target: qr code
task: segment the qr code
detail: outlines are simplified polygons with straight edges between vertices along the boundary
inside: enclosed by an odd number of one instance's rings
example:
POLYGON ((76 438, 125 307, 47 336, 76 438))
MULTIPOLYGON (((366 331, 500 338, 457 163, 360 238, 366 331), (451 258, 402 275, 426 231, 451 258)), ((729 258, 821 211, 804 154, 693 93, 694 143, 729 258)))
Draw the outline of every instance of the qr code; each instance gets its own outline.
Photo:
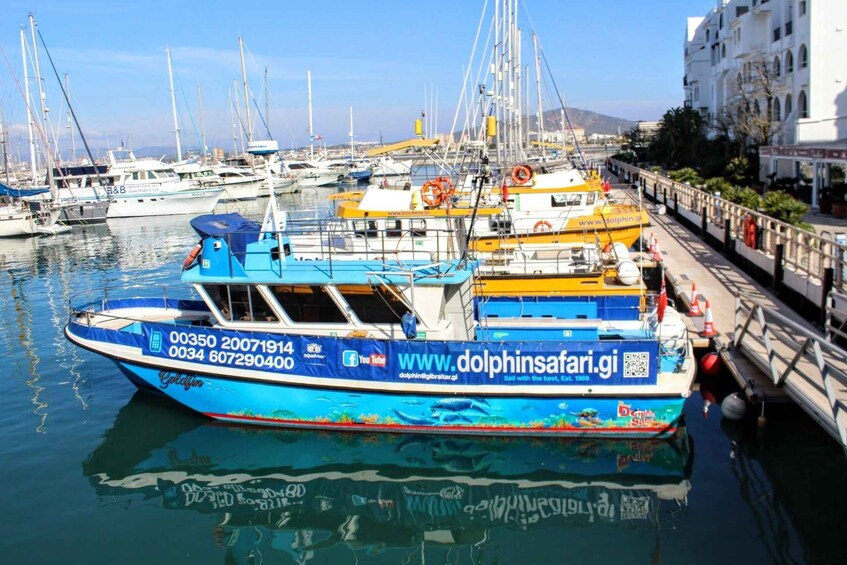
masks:
POLYGON ((636 353, 623 353, 623 378, 643 378, 649 376, 649 353, 645 352, 640 352, 636 353))
POLYGON ((647 497, 634 497, 626 495, 622 495, 620 505, 620 516, 621 520, 645 520, 649 519, 650 513, 650 499, 647 497))

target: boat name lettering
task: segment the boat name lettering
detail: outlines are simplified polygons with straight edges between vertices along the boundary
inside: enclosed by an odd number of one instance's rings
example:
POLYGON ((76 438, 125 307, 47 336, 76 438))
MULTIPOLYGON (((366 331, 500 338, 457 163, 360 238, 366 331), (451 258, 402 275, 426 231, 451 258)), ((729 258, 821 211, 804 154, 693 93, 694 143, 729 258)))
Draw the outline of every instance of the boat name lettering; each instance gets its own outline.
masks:
POLYGON ((106 187, 106 194, 111 195, 126 194, 126 186, 122 185, 116 186, 110 185, 106 187))
POLYGON ((618 371, 618 350, 614 349, 611 353, 595 356, 593 351, 569 353, 566 349, 555 355, 522 355, 520 350, 514 352, 504 351, 494 355, 487 350, 477 354, 467 350, 458 356, 456 366, 459 372, 487 373, 490 379, 505 373, 572 375, 596 375, 605 380, 618 371))
POLYGON ((655 424, 656 419, 654 411, 645 409, 632 408, 632 406, 619 402, 617 412, 618 418, 631 418, 630 426, 635 427, 640 427, 649 426, 655 424))
POLYGON ((593 523, 596 516, 608 521, 615 520, 616 508, 614 504, 610 503, 608 493, 603 492, 598 495, 594 501, 582 496, 570 498, 542 497, 521 494, 508 496, 497 496, 482 500, 475 504, 466 505, 464 509, 465 513, 472 516, 476 514, 487 514, 488 520, 527 525, 536 523, 543 519, 559 516, 565 517, 579 515, 584 515, 588 517, 588 522, 593 523))
POLYGON ((617 224, 636 224, 641 221, 641 217, 637 215, 623 215, 619 216, 601 217, 592 219, 578 220, 579 227, 602 227, 617 224))
POLYGON ((166 389, 171 385, 175 385, 182 386, 187 391, 195 387, 202 387, 204 383, 203 380, 195 376, 182 373, 163 371, 159 371, 160 389, 166 389))

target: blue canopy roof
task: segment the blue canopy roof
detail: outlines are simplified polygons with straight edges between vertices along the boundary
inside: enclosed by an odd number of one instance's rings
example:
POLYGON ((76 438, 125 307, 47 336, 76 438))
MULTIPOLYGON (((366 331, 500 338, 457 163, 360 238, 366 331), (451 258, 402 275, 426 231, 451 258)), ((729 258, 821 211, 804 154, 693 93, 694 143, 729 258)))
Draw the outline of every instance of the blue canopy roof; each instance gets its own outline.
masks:
POLYGON ((258 222, 245 218, 236 212, 226 214, 209 214, 196 217, 190 221, 192 228, 203 238, 214 236, 225 237, 231 250, 236 256, 244 253, 248 244, 258 240, 261 226, 258 222))

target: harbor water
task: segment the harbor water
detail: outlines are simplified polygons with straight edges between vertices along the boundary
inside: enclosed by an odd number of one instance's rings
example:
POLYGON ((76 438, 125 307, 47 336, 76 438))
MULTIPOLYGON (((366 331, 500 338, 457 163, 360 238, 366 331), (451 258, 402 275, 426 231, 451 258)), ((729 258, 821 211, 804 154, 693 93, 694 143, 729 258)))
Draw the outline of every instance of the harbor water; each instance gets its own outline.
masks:
MULTIPOLYGON (((0 424, 2 428, 0 554, 6 563, 551 563, 843 563, 842 539, 847 535, 847 463, 840 446, 796 407, 768 407, 764 428, 753 417, 729 422, 715 405, 704 418, 702 397, 696 392, 686 402, 686 427, 674 440, 626 440, 489 438, 386 434, 349 434, 224 425, 189 412, 169 401, 135 389, 112 362, 70 344, 63 336, 68 301, 76 294, 97 289, 178 285, 182 260, 198 240, 185 216, 120 220, 79 228, 60 236, 0 240, 0 354, 5 368, 0 385, 0 424)), ((312 189, 279 199, 286 209, 308 209, 325 204, 333 189, 312 189)), ((261 219, 265 200, 218 207, 261 219)))

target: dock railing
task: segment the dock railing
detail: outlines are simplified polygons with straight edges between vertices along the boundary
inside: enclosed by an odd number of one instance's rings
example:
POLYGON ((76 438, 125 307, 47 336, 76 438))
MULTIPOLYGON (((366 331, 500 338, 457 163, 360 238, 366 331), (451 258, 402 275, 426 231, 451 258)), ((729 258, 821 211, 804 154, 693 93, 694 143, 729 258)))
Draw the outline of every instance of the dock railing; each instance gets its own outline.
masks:
POLYGON ((782 222, 762 213, 725 200, 718 196, 684 183, 675 181, 661 174, 615 160, 610 160, 611 170, 627 183, 638 186, 648 198, 666 206, 668 213, 687 220, 700 228, 701 235, 713 235, 723 246, 725 251, 731 245, 734 251, 766 271, 792 273, 799 277, 795 290, 823 310, 827 293, 831 290, 847 294, 847 243, 840 243, 807 230, 782 222), (745 238, 745 228, 749 219, 756 223, 756 238, 745 238), (806 287, 805 282, 811 282, 816 288, 812 293, 806 287))

